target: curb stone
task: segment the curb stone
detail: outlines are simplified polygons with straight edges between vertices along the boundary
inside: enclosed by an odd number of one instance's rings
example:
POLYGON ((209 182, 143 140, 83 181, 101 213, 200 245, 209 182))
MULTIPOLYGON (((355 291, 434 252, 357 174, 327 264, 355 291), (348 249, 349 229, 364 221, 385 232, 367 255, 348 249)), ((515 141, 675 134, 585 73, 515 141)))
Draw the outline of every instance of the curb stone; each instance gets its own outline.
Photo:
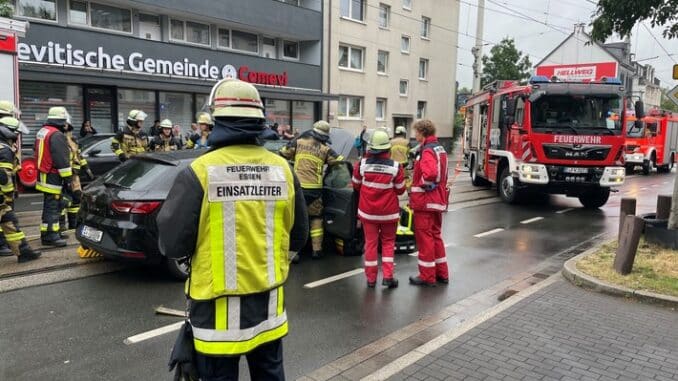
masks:
POLYGON ((597 252, 606 242, 604 242, 566 261, 563 267, 562 272, 563 276, 576 286, 586 288, 598 292, 610 295, 628 298, 632 298, 649 303, 656 303, 666 305, 674 308, 678 308, 678 297, 654 293, 649 291, 633 289, 609 283, 584 273, 576 268, 577 262, 581 259, 597 252))

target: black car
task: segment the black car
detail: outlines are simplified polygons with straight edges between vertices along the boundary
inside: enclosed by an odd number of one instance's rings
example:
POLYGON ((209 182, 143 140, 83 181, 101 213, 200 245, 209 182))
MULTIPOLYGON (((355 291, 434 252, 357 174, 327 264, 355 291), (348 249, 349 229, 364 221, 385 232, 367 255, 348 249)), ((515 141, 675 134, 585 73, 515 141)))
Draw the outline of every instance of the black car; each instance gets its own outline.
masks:
MULTIPOLYGON (((102 175, 120 164, 121 162, 111 149, 111 142, 115 134, 109 133, 100 133, 95 135, 90 135, 84 138, 78 140, 82 155, 87 161, 89 167, 96 178, 102 175)), ((81 180, 85 183, 89 182, 87 176, 81 176, 81 180)))

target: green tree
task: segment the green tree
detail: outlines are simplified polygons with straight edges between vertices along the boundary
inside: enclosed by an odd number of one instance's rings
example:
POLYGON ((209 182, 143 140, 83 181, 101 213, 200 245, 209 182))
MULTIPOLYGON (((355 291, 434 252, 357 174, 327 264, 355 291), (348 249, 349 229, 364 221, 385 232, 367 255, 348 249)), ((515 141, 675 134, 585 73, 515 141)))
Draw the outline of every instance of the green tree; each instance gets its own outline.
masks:
POLYGON ((527 55, 523 55, 522 51, 517 50, 514 39, 505 37, 500 43, 492 47, 490 51, 490 56, 485 55, 482 57, 483 71, 481 81, 482 86, 497 80, 523 80, 529 78, 532 65, 527 55))
POLYGON ((6 18, 12 17, 13 12, 13 8, 11 3, 10 0, 0 0, 0 17, 8 17, 6 18))
POLYGON ((593 28, 591 34, 593 40, 600 41, 604 41, 614 33, 624 36, 629 35, 637 22, 648 20, 653 27, 660 26, 664 26, 663 35, 666 38, 674 38, 678 37, 678 4, 678 0, 599 0, 594 16, 594 19, 591 24, 593 28))

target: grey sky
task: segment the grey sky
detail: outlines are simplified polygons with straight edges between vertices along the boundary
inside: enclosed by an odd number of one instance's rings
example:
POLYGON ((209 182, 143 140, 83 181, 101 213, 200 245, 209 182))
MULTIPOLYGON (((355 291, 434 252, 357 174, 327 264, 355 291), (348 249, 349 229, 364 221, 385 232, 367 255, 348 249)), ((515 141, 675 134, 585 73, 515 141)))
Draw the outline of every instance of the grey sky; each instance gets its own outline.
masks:
MULTIPOLYGON (((514 38, 518 49, 530 55, 531 63, 536 64, 572 32, 574 24, 580 22, 589 24, 595 7, 590 1, 582 0, 486 0, 485 22, 483 39, 487 42, 498 43, 505 35, 514 38), (502 6, 524 15, 509 15, 513 13, 502 6), (527 20, 525 16, 538 20, 539 22, 527 20)), ((669 57, 643 26, 637 25, 631 38, 631 48, 637 59, 660 57, 650 60, 641 61, 655 67, 657 76, 661 81, 663 87, 674 87, 678 82, 671 79, 673 63, 678 63, 678 40, 666 40, 661 35, 662 28, 651 29, 654 35, 669 53, 677 55, 669 57)), ((460 2, 459 33, 459 41, 457 79, 462 87, 472 87, 472 69, 473 57, 470 51, 475 42, 476 21, 478 0, 449 0, 460 2)), ((488 54, 492 45, 483 46, 483 54, 488 54)), ((617 37, 611 38, 608 42, 621 40, 617 37)), ((650 28, 649 21, 644 23, 650 28)))

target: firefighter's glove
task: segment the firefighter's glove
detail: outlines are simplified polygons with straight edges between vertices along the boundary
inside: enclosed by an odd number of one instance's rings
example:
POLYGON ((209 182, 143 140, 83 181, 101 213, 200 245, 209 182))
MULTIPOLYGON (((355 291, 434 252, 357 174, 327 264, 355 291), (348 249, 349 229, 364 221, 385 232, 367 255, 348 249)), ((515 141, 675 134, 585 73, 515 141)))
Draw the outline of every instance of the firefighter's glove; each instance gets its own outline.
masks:
POLYGON ((118 157, 121 162, 125 162, 128 158, 127 157, 124 153, 121 153, 118 157))

